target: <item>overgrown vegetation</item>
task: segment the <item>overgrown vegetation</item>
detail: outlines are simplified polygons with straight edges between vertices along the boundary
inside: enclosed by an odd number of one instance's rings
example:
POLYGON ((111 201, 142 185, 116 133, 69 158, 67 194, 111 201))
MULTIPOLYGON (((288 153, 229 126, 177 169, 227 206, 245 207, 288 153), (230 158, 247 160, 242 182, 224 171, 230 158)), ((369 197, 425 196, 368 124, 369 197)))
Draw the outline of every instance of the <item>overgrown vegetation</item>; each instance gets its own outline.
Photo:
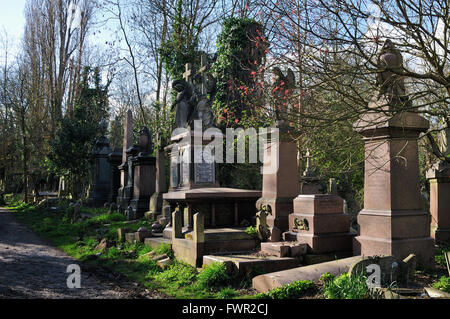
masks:
POLYGON ((214 262, 203 268, 198 277, 198 283, 199 287, 201 287, 205 289, 212 290, 218 287, 222 287, 226 286, 230 284, 230 277, 227 273, 226 265, 224 263, 214 262))
POLYGON ((434 283, 433 286, 434 288, 439 289, 447 293, 450 293, 450 277, 445 276, 441 276, 443 277, 440 277, 438 282, 434 283))
POLYGON ((350 277, 348 273, 345 273, 337 277, 328 273, 324 273, 320 279, 323 284, 323 294, 326 299, 371 299, 371 293, 366 283, 366 277, 361 275, 359 276, 354 276, 350 277))
POLYGON ((290 284, 280 287, 271 290, 266 293, 261 293, 256 296, 256 298, 263 299, 297 299, 301 297, 308 291, 315 287, 314 282, 306 280, 301 280, 299 281, 295 281, 290 284))
POLYGON ((135 223, 125 223, 125 217, 117 212, 110 214, 103 208, 90 208, 82 207, 81 212, 91 217, 71 223, 68 216, 71 209, 67 209, 63 212, 55 212, 18 201, 8 201, 9 207, 13 209, 20 220, 27 224, 39 235, 68 254, 86 263, 106 267, 112 271, 124 275, 131 280, 139 283, 147 288, 159 291, 169 296, 177 298, 232 298, 243 295, 238 293, 235 289, 240 287, 240 283, 232 280, 223 264, 214 264, 207 266, 198 272, 196 268, 175 259, 169 245, 163 244, 153 249, 149 246, 139 243, 118 242, 117 228, 127 228, 131 231, 135 231, 142 226, 150 227, 147 221, 139 221, 135 223), (159 267, 153 257, 166 254, 171 260, 171 264, 166 268, 159 267), (97 245, 104 237, 110 245, 104 250, 98 249, 97 245))

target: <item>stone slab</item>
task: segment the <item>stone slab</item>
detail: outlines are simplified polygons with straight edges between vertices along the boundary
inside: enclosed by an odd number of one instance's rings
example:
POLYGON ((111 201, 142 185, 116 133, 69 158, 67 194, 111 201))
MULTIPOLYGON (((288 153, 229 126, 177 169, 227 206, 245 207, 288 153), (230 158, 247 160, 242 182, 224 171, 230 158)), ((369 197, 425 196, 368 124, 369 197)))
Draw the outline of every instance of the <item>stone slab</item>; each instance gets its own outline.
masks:
POLYGON ((207 265, 214 262, 231 263, 234 265, 234 271, 236 271, 238 276, 243 277, 249 277, 253 271, 258 271, 271 272, 289 269, 299 266, 299 259, 290 257, 282 258, 270 256, 266 257, 260 257, 249 254, 234 254, 232 255, 207 255, 203 256, 203 264, 207 265))
POLYGON ((156 248, 163 244, 169 245, 170 249, 172 247, 171 240, 160 237, 153 237, 151 238, 146 238, 145 237, 144 244, 149 246, 153 248, 156 248))
POLYGON ((301 244, 297 242, 262 242, 261 245, 261 253, 271 256, 282 257, 299 257, 305 255, 307 251, 307 244, 301 244))
POLYGON ((353 262, 360 259, 362 256, 355 256, 353 257, 347 258, 329 262, 318 264, 299 267, 287 270, 270 273, 254 277, 252 281, 252 287, 259 292, 263 292, 292 283, 293 281, 304 280, 318 281, 321 275, 326 272, 330 273, 334 275, 339 275, 348 271, 353 262))
POLYGON ((178 191, 170 192, 163 194, 163 200, 184 200, 207 199, 213 199, 232 198, 236 199, 241 198, 256 199, 261 196, 261 191, 230 188, 218 187, 213 187, 209 188, 200 188, 188 190, 182 190, 178 191))

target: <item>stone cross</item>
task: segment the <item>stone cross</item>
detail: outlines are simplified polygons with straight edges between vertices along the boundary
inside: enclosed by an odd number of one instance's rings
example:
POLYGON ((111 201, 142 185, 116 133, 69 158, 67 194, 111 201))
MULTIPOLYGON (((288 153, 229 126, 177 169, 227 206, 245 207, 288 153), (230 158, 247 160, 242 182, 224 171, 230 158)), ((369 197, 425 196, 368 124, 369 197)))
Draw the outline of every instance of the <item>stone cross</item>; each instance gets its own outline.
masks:
POLYGON ((303 174, 305 176, 310 176, 314 175, 314 170, 312 168, 311 158, 311 154, 309 149, 307 149, 306 156, 306 168, 303 174))
POLYGON ((201 66, 198 72, 199 75, 200 73, 201 79, 201 94, 207 94, 207 76, 206 71, 208 70, 207 59, 205 54, 203 53, 201 56, 201 66))
POLYGON ((184 78, 186 82, 190 83, 191 81, 192 71, 192 67, 190 63, 186 63, 185 66, 185 72, 183 74, 183 78, 184 78))

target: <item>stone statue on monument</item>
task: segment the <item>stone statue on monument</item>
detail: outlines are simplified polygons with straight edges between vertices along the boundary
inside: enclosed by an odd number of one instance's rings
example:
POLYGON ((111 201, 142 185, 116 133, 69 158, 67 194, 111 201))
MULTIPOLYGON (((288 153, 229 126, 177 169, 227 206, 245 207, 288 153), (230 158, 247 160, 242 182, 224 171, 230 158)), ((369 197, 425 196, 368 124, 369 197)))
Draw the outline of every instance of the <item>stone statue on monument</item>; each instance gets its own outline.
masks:
POLYGON ((296 84, 295 76, 292 70, 288 68, 286 77, 278 67, 273 67, 272 72, 274 75, 274 81, 272 85, 272 92, 275 103, 275 113, 276 121, 280 121, 280 114, 283 109, 287 112, 289 107, 289 97, 291 96, 296 84))
POLYGON ((404 83, 404 76, 401 75, 403 71, 403 58, 401 53, 390 39, 387 39, 383 45, 377 57, 377 66, 379 70, 376 77, 376 85, 379 87, 378 98, 384 95, 390 100, 403 100, 407 99, 406 89, 404 83))
POLYGON ((203 130, 214 126, 214 117, 211 106, 215 93, 216 83, 214 78, 209 74, 207 74, 208 66, 206 62, 206 57, 203 53, 201 61, 201 67, 194 77, 194 82, 191 78, 192 72, 190 64, 186 64, 186 70, 183 74, 183 80, 177 80, 173 82, 172 87, 179 92, 176 100, 172 107, 177 106, 175 124, 175 128, 182 128, 193 127, 193 122, 197 120, 201 120, 203 130))

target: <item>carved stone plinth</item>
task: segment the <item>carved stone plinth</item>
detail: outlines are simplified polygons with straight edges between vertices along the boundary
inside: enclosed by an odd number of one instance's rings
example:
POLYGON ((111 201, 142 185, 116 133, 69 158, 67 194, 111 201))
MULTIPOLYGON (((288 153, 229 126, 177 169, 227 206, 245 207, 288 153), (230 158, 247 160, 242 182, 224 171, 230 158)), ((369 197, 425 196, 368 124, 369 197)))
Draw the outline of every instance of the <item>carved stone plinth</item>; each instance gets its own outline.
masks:
POLYGON ((430 214, 422 209, 419 185, 418 138, 420 133, 426 131, 429 126, 428 121, 414 113, 406 112, 401 112, 392 117, 379 113, 370 113, 354 124, 355 130, 364 136, 365 150, 364 208, 359 214, 357 220, 360 227, 360 235, 354 239, 354 254, 367 256, 380 255, 392 255, 399 259, 403 259, 411 253, 417 254, 419 264, 427 268, 434 267, 434 241, 430 236, 430 214))
POLYGON ((343 252, 352 250, 352 240, 355 234, 350 233, 350 216, 344 212, 344 202, 342 198, 336 195, 329 194, 303 195, 297 196, 294 200, 294 213, 289 215, 289 231, 283 234, 284 239, 288 241, 293 240, 307 244, 309 253, 318 254, 333 252, 343 252))
POLYGON ((144 216, 144 213, 148 211, 150 198, 155 191, 155 166, 156 158, 140 154, 132 158, 132 163, 134 172, 133 181, 133 194, 132 198, 130 202, 130 206, 132 207, 135 218, 140 218, 144 216))
POLYGON ((279 133, 281 138, 277 139, 273 139, 265 145, 264 150, 263 178, 262 197, 257 201, 256 206, 258 210, 265 209, 264 206, 268 208, 267 224, 271 233, 269 241, 280 241, 282 233, 288 230, 288 216, 292 213, 293 209, 292 201, 299 193, 300 189, 297 160, 297 147, 295 142, 289 138, 289 128, 282 127, 279 133))

